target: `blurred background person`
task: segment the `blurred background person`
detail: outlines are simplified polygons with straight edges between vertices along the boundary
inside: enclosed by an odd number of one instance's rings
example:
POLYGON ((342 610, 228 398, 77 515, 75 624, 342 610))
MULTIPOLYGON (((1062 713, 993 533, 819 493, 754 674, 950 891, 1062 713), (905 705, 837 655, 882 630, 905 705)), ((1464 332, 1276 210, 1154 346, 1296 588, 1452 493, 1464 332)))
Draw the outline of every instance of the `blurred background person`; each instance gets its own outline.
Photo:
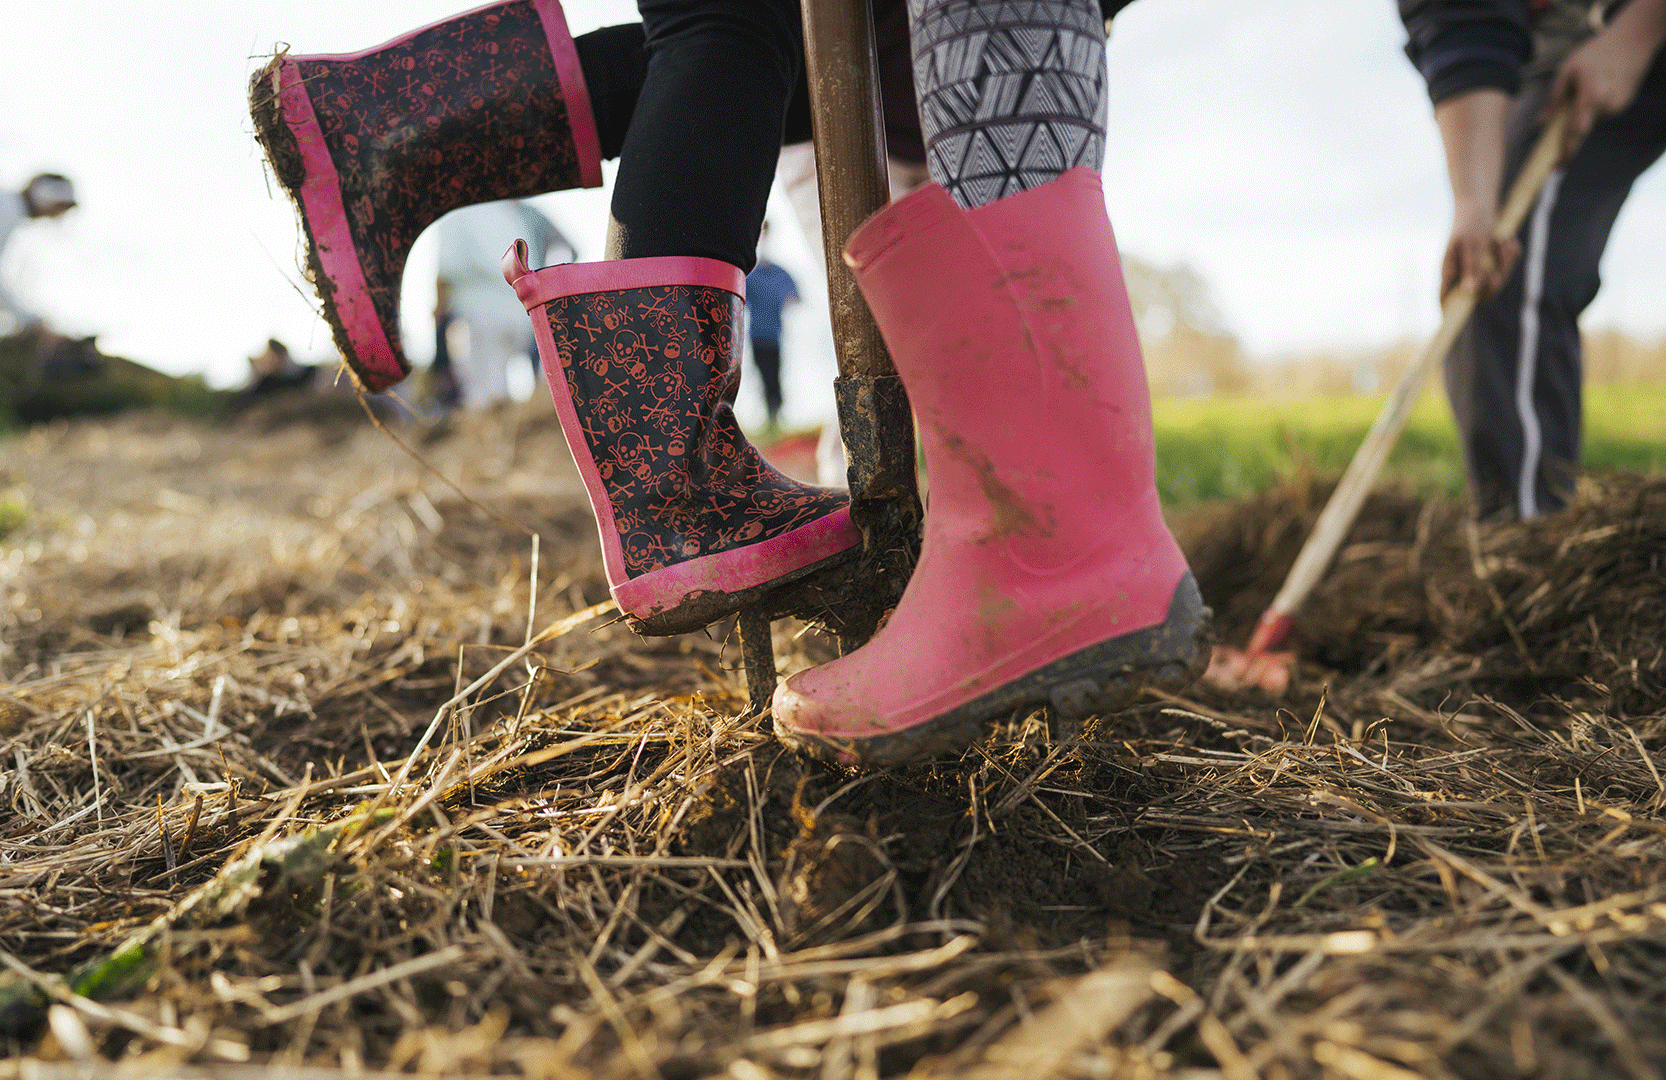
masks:
POLYGON ((520 200, 503 200, 466 207, 449 213, 438 222, 439 245, 436 292, 437 362, 445 365, 437 385, 445 387, 452 400, 468 408, 480 407, 511 398, 509 365, 512 361, 529 362, 534 373, 538 370, 537 352, 521 302, 504 284, 501 263, 504 253, 517 238, 524 238, 539 266, 577 259, 576 248, 544 214, 520 200))
MULTIPOLYGON (((0 193, 0 260, 4 257, 6 247, 19 227, 29 220, 58 218, 77 205, 73 184, 67 177, 53 173, 42 173, 34 177, 22 191, 0 193)), ((42 327, 43 320, 23 305, 0 277, 0 333, 15 333, 42 327)))
POLYGON ((238 401, 251 402, 256 399, 294 391, 311 389, 317 370, 314 366, 301 364, 293 358, 287 346, 277 338, 269 338, 264 352, 248 357, 251 376, 249 385, 239 393, 238 401))
POLYGON ((746 278, 746 293, 750 343, 765 402, 768 430, 772 433, 777 430, 783 399, 781 368, 781 352, 783 332, 783 313, 786 306, 800 299, 796 283, 787 270, 770 260, 763 245, 767 242, 769 227, 767 220, 761 225, 760 246, 756 265, 746 278))
MULTIPOLYGON (((435 325, 435 355, 429 369, 426 396, 430 407, 441 416, 457 406, 460 401, 460 389, 451 358, 448 343, 450 328, 455 316, 451 308, 449 283, 443 277, 436 281, 436 299, 433 314, 435 325)), ((535 363, 537 358, 535 349, 532 357, 535 363)))
POLYGON ((1469 281, 1484 300, 1446 360, 1446 385, 1460 435, 1476 515, 1526 519, 1563 507, 1575 486, 1581 456, 1583 357, 1578 318, 1598 294, 1600 263, 1616 218, 1634 183, 1666 150, 1666 0, 1399 0, 1409 41, 1405 50, 1426 81, 1445 152, 1455 213, 1441 274, 1442 299, 1461 281, 1469 281), (1501 198, 1537 141, 1549 111, 1565 104, 1571 111, 1560 169, 1550 176, 1518 237, 1499 245, 1491 237, 1501 198))

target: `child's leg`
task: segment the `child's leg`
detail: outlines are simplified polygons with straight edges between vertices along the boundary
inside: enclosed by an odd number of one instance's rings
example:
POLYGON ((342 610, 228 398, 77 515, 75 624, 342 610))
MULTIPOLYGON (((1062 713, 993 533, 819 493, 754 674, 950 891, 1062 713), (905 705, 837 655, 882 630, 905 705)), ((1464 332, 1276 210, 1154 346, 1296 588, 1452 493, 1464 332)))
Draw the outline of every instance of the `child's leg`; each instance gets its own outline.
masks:
POLYGON ((505 270, 531 313, 553 398, 596 513, 612 594, 635 627, 647 633, 683 633, 755 602, 785 581, 853 555, 861 540, 843 493, 799 484, 770 467, 739 431, 728 398, 739 376, 742 270, 751 268, 788 109, 801 69, 799 13, 793 0, 642 0, 648 66, 621 154, 613 201, 612 261, 531 271, 516 257, 505 270))
POLYGON ((719 259, 747 271, 754 266, 758 237, 782 139, 788 107, 802 74, 802 30, 796 0, 640 0, 648 60, 646 77, 622 151, 612 204, 615 232, 608 254, 615 259, 678 255, 719 259))
POLYGON ((821 756, 878 764, 961 750, 996 722, 1046 704, 1067 720, 1121 708, 1146 685, 1181 688, 1202 670, 1207 614, 1156 497, 1149 394, 1098 173, 1102 148, 1103 38, 1096 5, 1072 0, 1018 4, 976 0, 910 0, 921 115, 935 181, 877 213, 854 234, 845 250, 914 405, 932 489, 920 562, 891 618, 869 644, 837 661, 793 675, 774 695, 775 730, 789 744, 821 756))

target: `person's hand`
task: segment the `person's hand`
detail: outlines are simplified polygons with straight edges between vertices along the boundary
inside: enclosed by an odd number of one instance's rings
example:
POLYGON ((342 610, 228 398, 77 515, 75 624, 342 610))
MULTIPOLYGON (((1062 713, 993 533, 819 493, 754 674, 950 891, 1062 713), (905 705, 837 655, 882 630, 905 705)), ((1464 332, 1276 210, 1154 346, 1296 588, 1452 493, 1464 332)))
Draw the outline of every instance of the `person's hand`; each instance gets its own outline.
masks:
POLYGON ((1509 96, 1497 89, 1483 88, 1447 98, 1435 107, 1435 115, 1442 137, 1454 199, 1454 221, 1442 264, 1440 295, 1443 302, 1460 283, 1468 282, 1480 300, 1497 292, 1519 254, 1519 245, 1512 236, 1501 241, 1493 239, 1503 175, 1505 138, 1510 105, 1509 96))
POLYGON ((1513 236, 1500 241, 1494 238, 1497 210, 1496 200, 1477 197, 1455 201, 1453 227, 1444 256, 1441 270, 1440 297, 1442 301, 1461 283, 1467 281, 1474 290, 1478 300, 1484 300, 1498 291, 1520 254, 1520 245, 1513 236))
POLYGON ((1601 32, 1575 49, 1559 67, 1544 109, 1546 117, 1564 103, 1571 110, 1563 136, 1561 162, 1570 161, 1597 120, 1623 112, 1630 105, 1666 33, 1666 0, 1634 0, 1601 32))

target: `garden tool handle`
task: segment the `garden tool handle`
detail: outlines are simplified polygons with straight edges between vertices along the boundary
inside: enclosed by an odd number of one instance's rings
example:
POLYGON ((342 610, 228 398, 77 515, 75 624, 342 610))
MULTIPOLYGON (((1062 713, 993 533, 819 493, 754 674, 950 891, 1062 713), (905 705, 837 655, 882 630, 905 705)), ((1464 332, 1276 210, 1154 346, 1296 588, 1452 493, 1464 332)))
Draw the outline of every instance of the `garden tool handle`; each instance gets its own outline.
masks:
POLYGON ((823 226, 823 244, 838 369, 841 376, 895 376, 895 367, 851 272, 842 259, 844 244, 857 227, 889 200, 889 186, 881 133, 883 129, 869 5, 867 0, 802 0, 808 86, 812 112, 819 203, 823 226))
POLYGON ((918 556, 922 510, 918 492, 913 416, 907 396, 878 328, 842 251, 857 226, 888 202, 889 192, 870 0, 801 0, 806 59, 833 336, 839 372, 834 388, 840 431, 847 453, 851 516, 864 535, 863 572, 870 584, 865 614, 850 612, 839 633, 842 650, 857 646, 874 632, 885 608, 895 604, 918 556))
MULTIPOLYGON (((1382 466, 1404 426, 1430 370, 1447 355, 1474 312, 1478 299, 1472 286, 1463 281, 1446 296, 1440 328, 1421 354, 1406 368, 1329 499, 1277 595, 1259 621, 1249 647, 1252 653, 1264 652, 1276 646, 1289 632, 1296 612, 1323 575, 1353 523, 1382 466)), ((1496 221, 1492 237, 1501 242, 1515 236, 1556 165, 1570 111, 1565 105, 1554 112, 1515 180, 1496 221)))
MULTIPOLYGON (((871 14, 868 0, 801 0, 806 70, 811 107, 831 322, 839 376, 834 385, 841 432, 847 451, 851 518, 863 531, 864 602, 846 610, 847 619, 833 619, 844 652, 873 634, 886 602, 899 596, 918 552, 921 510, 916 481, 912 413, 884 341, 843 255, 843 246, 856 227, 889 200, 871 14)), ((770 632, 771 601, 767 599, 740 613, 739 624, 752 713, 761 717, 769 708, 776 677, 770 632)))
MULTIPOLYGON (((835 388, 841 431, 848 451, 852 512, 872 544, 874 531, 917 528, 919 513, 911 409, 886 346, 844 256, 844 246, 857 227, 889 201, 889 187, 870 0, 801 0, 825 261, 833 336, 839 375, 835 388)), ((894 546, 899 537, 883 537, 883 546, 894 546)), ((917 540, 909 539, 906 546, 917 549, 917 540)))
POLYGON ((889 192, 870 0, 801 0, 806 60, 831 319, 839 376, 834 386, 839 423, 848 458, 853 519, 862 527, 868 552, 894 550, 917 551, 919 515, 912 413, 885 343, 842 253, 846 242, 859 225, 888 202, 889 192))

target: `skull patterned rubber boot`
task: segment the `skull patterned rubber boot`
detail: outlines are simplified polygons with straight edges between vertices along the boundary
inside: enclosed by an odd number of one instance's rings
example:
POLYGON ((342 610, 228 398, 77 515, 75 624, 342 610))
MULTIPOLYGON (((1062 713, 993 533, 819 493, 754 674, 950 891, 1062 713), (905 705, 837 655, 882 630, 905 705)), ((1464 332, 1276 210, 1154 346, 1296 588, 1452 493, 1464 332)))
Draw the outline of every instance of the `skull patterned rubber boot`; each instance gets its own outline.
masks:
POLYGON ((256 133, 277 178, 295 203, 307 241, 307 266, 340 353, 367 389, 378 392, 400 381, 410 370, 398 335, 401 277, 411 246, 422 231, 446 212, 466 205, 602 183, 598 135, 576 49, 557 0, 515 0, 474 9, 361 53, 311 56, 278 55, 251 79, 249 97, 256 133))
POLYGON ((571 264, 530 271, 525 242, 517 242, 504 257, 504 271, 529 313, 557 413, 594 510, 612 595, 636 631, 657 636, 689 632, 752 604, 767 591, 859 552, 862 535, 850 518, 847 493, 798 483, 775 470, 746 439, 725 396, 739 380, 744 274, 727 262, 697 257, 663 257, 571 264))
POLYGON ((775 691, 773 710, 777 735, 792 748, 846 763, 885 765, 941 753, 958 753, 997 723, 1041 705, 1073 722, 1125 706, 1147 684, 1178 690, 1198 676, 1207 660, 1207 613, 1183 556, 1163 520, 1156 492, 1150 403, 1143 364, 1097 171, 1075 167, 1049 183, 967 211, 933 183, 882 209, 854 233, 845 250, 916 410, 931 488, 920 560, 895 611, 873 640, 845 657, 792 675, 775 691))

